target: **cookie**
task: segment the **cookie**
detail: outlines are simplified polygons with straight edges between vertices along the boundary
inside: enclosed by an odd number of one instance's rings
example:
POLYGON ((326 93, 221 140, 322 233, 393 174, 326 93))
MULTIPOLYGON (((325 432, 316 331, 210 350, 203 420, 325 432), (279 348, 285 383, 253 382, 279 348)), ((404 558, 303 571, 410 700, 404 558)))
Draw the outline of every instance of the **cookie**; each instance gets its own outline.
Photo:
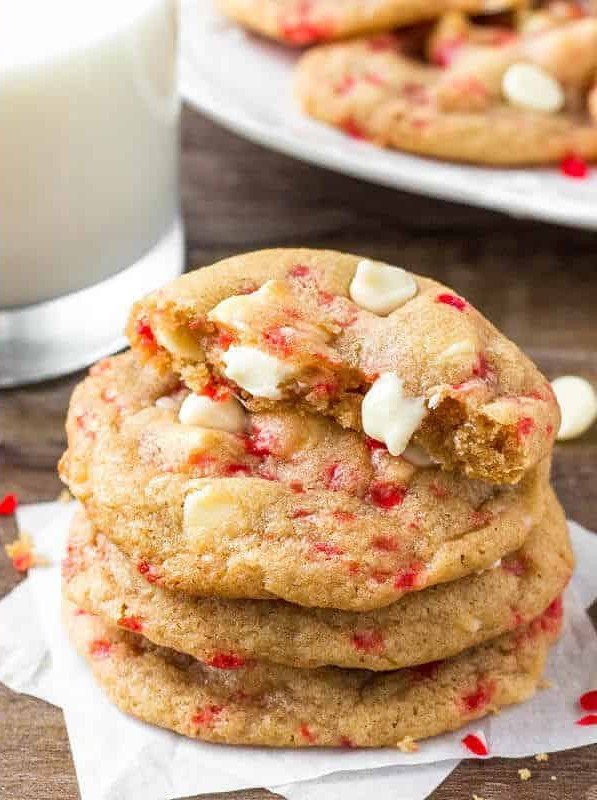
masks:
POLYGON ((108 624, 65 603, 64 620, 76 648, 88 662, 98 683, 123 712, 184 735, 220 743, 285 747, 331 746, 358 747, 396 747, 407 738, 416 740, 453 730, 509 705, 532 697, 540 679, 549 645, 557 635, 561 622, 561 603, 557 600, 540 618, 524 628, 443 662, 387 673, 329 668, 308 671, 259 661, 230 671, 206 666, 188 656, 152 644, 139 635, 108 624))
POLYGON ((363 258, 330 251, 281 249, 260 251, 231 258, 186 275, 134 305, 128 327, 128 337, 139 358, 161 370, 175 372, 195 393, 213 393, 220 386, 229 387, 253 411, 277 410, 284 404, 335 418, 343 427, 364 432, 398 456, 414 443, 443 468, 495 483, 515 483, 550 452, 559 422, 559 411, 550 386, 529 359, 462 297, 433 280, 363 258))
POLYGON ((137 568, 161 586, 197 595, 233 598, 282 599, 301 605, 363 611, 392 604, 406 593, 459 578, 486 567, 522 545, 532 526, 540 521, 544 511, 549 463, 542 463, 514 487, 497 486, 443 471, 438 466, 417 466, 418 456, 396 457, 328 417, 298 412, 287 406, 273 411, 249 412, 224 387, 215 399, 189 393, 184 387, 154 401, 157 384, 147 377, 136 380, 140 369, 131 353, 114 358, 84 381, 73 396, 67 423, 69 450, 60 470, 73 494, 83 501, 92 521, 133 560, 137 568), (139 385, 148 381, 147 406, 138 409, 139 385), (127 386, 135 386, 134 398, 129 397, 127 386), (231 431, 231 420, 243 426, 231 431))
POLYGON ((493 13, 521 4, 515 0, 374 0, 299 0, 218 0, 217 4, 222 13, 251 30, 293 46, 301 46, 375 32, 379 32, 433 18, 451 10, 459 10, 474 14, 493 13))
POLYGON ((357 614, 326 609, 306 609, 278 601, 229 601, 213 598, 201 599, 171 592, 145 579, 132 564, 103 534, 96 533, 81 511, 73 521, 64 568, 64 595, 76 606, 99 616, 109 624, 141 633, 153 643, 185 653, 211 666, 227 669, 240 668, 252 660, 263 660, 307 669, 327 665, 374 670, 391 670, 444 659, 536 619, 563 591, 570 577, 573 559, 564 515, 552 492, 544 521, 532 530, 521 550, 480 574, 408 595, 383 610, 357 614))
POLYGON ((480 164, 509 166, 543 164, 559 161, 570 155, 591 160, 597 158, 597 90, 593 87, 597 64, 597 17, 559 20, 544 13, 548 20, 539 31, 531 23, 520 29, 480 29, 452 16, 428 36, 421 52, 420 34, 406 31, 385 38, 383 46, 373 37, 315 48, 304 55, 297 66, 296 94, 303 108, 310 116, 339 128, 354 137, 382 146, 438 158, 480 164))

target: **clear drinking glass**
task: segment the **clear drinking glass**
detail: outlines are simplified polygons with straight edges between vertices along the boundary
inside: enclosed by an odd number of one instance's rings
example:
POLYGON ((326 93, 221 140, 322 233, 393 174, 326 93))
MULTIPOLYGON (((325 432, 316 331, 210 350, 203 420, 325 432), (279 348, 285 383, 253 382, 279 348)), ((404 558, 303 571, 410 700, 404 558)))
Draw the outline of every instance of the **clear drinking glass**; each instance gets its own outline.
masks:
POLYGON ((123 345, 122 331, 129 306, 138 297, 181 272, 184 246, 179 204, 179 99, 177 89, 178 10, 176 0, 0 0, 0 386, 10 386, 68 373, 123 345))

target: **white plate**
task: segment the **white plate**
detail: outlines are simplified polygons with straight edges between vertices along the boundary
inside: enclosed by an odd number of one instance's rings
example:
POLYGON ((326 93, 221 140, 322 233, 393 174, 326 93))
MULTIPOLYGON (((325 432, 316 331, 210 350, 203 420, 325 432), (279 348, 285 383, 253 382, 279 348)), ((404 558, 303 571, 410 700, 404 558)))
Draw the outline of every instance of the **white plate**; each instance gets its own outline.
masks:
POLYGON ((575 180, 561 175, 557 169, 497 169, 457 165, 385 150, 357 140, 302 115, 294 100, 292 90, 293 66, 298 56, 295 52, 246 33, 220 16, 213 7, 212 0, 183 0, 181 87, 184 100, 226 127, 253 141, 302 160, 376 183, 421 194, 499 210, 517 217, 527 217, 589 229, 597 229, 597 169, 585 180, 575 180))

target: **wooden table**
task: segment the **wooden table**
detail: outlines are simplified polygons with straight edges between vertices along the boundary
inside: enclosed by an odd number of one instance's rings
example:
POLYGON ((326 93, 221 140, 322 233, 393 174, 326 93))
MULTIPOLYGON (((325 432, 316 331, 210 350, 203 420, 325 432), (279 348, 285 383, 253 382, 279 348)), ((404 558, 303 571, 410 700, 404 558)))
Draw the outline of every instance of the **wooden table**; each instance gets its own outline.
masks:
MULTIPOLYGON (((510 219, 501 215, 400 193, 308 166, 252 145, 186 110, 183 125, 183 200, 188 239, 188 265, 203 265, 236 252, 276 245, 325 247, 365 254, 427 274, 454 286, 522 347, 550 377, 570 372, 588 377, 597 385, 597 309, 596 234, 510 219)), ((77 376, 0 394, 0 495, 13 490, 23 503, 54 499, 62 489, 54 471, 56 462, 64 447, 63 421, 70 392, 81 376, 77 376)), ((0 800, 71 800, 79 795, 60 710, 0 687, 0 800)), ((463 763, 433 796, 434 800, 471 799, 474 793, 487 800, 597 800, 597 745, 551 756, 548 762, 498 760, 463 763), (529 767, 533 777, 524 783, 519 780, 518 768, 529 767)), ((556 448, 554 481, 568 515, 597 531, 597 427, 577 441, 556 448)), ((20 580, 5 558, 0 557, 0 595, 11 589, 20 580)), ((258 790, 226 796, 244 800, 264 798, 268 793, 258 790)), ((11 521, 3 521, 0 534, 5 543, 15 536, 11 521)))

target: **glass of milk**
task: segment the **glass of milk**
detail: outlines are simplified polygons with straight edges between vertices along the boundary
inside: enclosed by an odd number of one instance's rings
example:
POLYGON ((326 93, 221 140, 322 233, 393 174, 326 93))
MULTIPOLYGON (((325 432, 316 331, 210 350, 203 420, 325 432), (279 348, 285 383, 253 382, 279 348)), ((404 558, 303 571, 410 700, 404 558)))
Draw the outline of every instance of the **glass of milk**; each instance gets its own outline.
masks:
POLYGON ((183 243, 178 190, 179 100, 177 89, 177 0, 0 0, 0 386, 9 386, 61 375, 123 346, 123 329, 128 309, 134 300, 182 271, 183 243))

